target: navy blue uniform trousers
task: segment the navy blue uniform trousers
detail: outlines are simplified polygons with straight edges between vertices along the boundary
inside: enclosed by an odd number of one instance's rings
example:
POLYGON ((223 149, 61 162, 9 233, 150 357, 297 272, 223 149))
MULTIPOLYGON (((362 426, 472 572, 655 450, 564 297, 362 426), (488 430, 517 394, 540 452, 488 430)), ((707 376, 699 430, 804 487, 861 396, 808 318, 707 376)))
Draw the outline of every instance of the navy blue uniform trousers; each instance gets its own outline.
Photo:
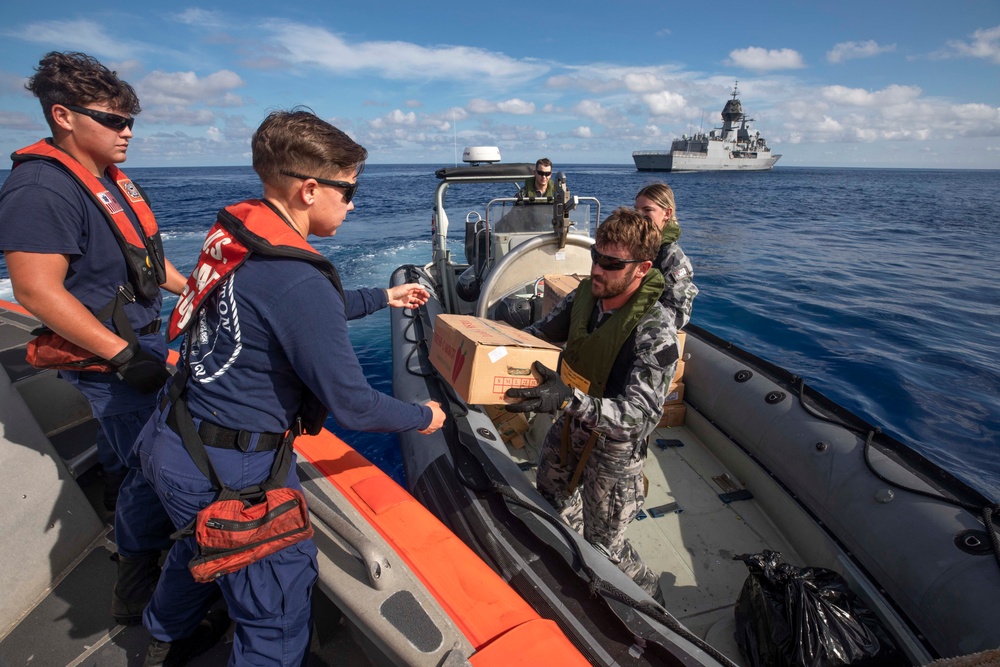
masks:
MULTIPOLYGON (((230 665, 303 665, 307 657, 312 623, 311 594, 317 577, 316 548, 311 539, 300 542, 207 584, 197 583, 187 567, 197 550, 194 536, 175 542, 168 555, 156 591, 144 615, 144 623, 154 638, 164 641, 181 639, 192 633, 211 604, 217 586, 221 591, 236 626, 230 665)), ((218 499, 209 481, 198 469, 175 432, 165 423, 166 411, 157 408, 139 436, 138 447, 144 476, 155 490, 175 526, 181 528, 188 525, 200 510, 218 499)), ((253 452, 254 438, 248 452, 216 448, 206 448, 213 465, 222 482, 231 488, 241 489, 263 482, 269 475, 275 451, 253 452)), ((301 489, 293 463, 285 486, 301 489)))

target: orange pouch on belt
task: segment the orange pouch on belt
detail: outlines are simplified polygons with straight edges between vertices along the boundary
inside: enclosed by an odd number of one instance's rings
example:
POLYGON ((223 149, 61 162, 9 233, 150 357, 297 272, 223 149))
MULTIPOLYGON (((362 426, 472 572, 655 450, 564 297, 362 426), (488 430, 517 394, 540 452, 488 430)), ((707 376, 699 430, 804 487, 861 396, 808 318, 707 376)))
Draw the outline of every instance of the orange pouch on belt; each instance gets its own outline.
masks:
POLYGON ((265 492, 262 502, 252 504, 248 501, 236 499, 216 501, 199 512, 192 527, 183 532, 193 531, 198 547, 198 553, 189 563, 189 568, 195 580, 204 583, 237 570, 293 544, 312 537, 314 531, 310 523, 304 496, 299 489, 279 488, 265 492))
POLYGON ((52 332, 48 332, 38 336, 27 343, 26 348, 26 361, 33 367, 43 369, 83 371, 112 372, 114 368, 106 360, 52 332))

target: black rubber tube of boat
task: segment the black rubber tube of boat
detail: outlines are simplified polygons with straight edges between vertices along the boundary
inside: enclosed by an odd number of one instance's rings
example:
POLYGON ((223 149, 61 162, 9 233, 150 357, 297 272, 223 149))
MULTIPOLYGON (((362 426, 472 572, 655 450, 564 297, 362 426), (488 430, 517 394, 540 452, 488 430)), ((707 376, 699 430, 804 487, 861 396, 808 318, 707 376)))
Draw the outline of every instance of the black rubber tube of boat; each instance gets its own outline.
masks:
POLYGON ((890 479, 875 468, 871 460, 871 449, 873 441, 881 432, 880 428, 860 429, 840 419, 833 419, 823 414, 805 401, 806 383, 800 376, 797 380, 796 391, 800 405, 807 413, 820 420, 839 426, 864 437, 863 455, 866 466, 874 476, 883 482, 897 489, 950 504, 961 508, 982 519, 986 533, 989 537, 996 562, 1000 568, 1000 536, 995 519, 1000 516, 1000 504, 994 503, 980 507, 955 498, 910 487, 890 479))

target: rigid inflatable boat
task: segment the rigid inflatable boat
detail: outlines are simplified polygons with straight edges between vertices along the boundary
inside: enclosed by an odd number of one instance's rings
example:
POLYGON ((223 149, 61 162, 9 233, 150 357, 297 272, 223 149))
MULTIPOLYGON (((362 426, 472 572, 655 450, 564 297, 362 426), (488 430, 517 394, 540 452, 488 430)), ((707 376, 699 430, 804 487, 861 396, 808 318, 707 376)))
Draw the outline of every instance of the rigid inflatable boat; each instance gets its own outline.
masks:
POLYGON ((685 329, 683 418, 655 431, 644 470, 649 483, 644 510, 626 533, 646 564, 660 572, 666 608, 662 608, 580 536, 568 528, 533 487, 533 470, 550 418, 538 414, 523 435, 508 442, 482 406, 466 404, 428 361, 437 316, 463 314, 504 321, 519 328, 537 319, 545 275, 590 275, 590 234, 602 218, 598 200, 570 194, 564 175, 558 173, 556 196, 548 201, 526 199, 517 186, 532 176, 534 165, 490 163, 440 169, 433 204, 433 254, 426 266, 402 265, 392 274, 391 285, 420 281, 433 296, 421 309, 391 311, 394 395, 404 401, 440 400, 450 414, 446 426, 433 436, 399 435, 409 490, 531 604, 542 617, 554 620, 593 665, 748 664, 736 643, 734 609, 749 569, 733 556, 774 551, 795 566, 829 569, 839 574, 877 618, 896 663, 913 665, 1000 648, 1000 554, 998 505, 905 445, 816 392, 801 379, 695 326, 685 329), (465 220, 464 246, 449 243, 450 216, 444 200, 453 188, 463 189, 460 217, 465 220))
MULTIPOLYGON (((319 579, 315 597, 316 621, 310 664, 476 666, 588 664, 553 621, 542 617, 446 527, 393 480, 335 436, 324 430, 318 436, 297 438, 298 463, 319 550, 319 579), (341 622, 349 627, 354 642, 338 638, 341 622)), ((24 346, 39 323, 18 305, 0 301, 0 498, 0 531, 6 543, 0 554, 0 665, 132 665, 145 651, 148 635, 141 627, 116 626, 110 615, 110 593, 115 582, 114 537, 95 482, 97 424, 84 397, 52 371, 40 371, 26 364, 24 346)), ((229 647, 224 641, 191 664, 225 665, 229 647)))

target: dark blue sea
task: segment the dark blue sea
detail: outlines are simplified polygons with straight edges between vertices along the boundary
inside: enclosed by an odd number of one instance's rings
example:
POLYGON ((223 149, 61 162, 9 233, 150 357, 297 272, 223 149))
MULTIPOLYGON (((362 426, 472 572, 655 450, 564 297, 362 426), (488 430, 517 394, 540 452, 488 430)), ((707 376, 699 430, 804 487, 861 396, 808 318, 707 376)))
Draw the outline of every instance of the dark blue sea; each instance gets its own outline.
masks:
MULTIPOLYGON (((805 378, 807 383, 954 472, 995 500, 1000 498, 1000 278, 998 256, 1000 171, 978 171, 778 168, 764 173, 648 174, 625 165, 563 165, 572 193, 600 198, 604 212, 630 203, 638 188, 660 177, 674 189, 682 232, 680 243, 692 261, 700 294, 695 301, 693 322, 805 378)), ((352 212, 335 238, 313 241, 338 267, 346 287, 385 286, 397 265, 429 261, 431 208, 437 165, 368 165, 352 212)), ((220 207, 261 193, 251 168, 198 168, 194 169, 126 169, 148 192, 162 229, 168 256, 183 273, 191 269, 206 231, 220 207)), ((373 386, 391 393, 390 337, 387 311, 351 324, 353 344, 373 386)), ((347 432, 331 427, 401 482, 403 473, 394 436, 347 432)), ((10 282, 0 261, 0 298, 11 298, 10 282)))

